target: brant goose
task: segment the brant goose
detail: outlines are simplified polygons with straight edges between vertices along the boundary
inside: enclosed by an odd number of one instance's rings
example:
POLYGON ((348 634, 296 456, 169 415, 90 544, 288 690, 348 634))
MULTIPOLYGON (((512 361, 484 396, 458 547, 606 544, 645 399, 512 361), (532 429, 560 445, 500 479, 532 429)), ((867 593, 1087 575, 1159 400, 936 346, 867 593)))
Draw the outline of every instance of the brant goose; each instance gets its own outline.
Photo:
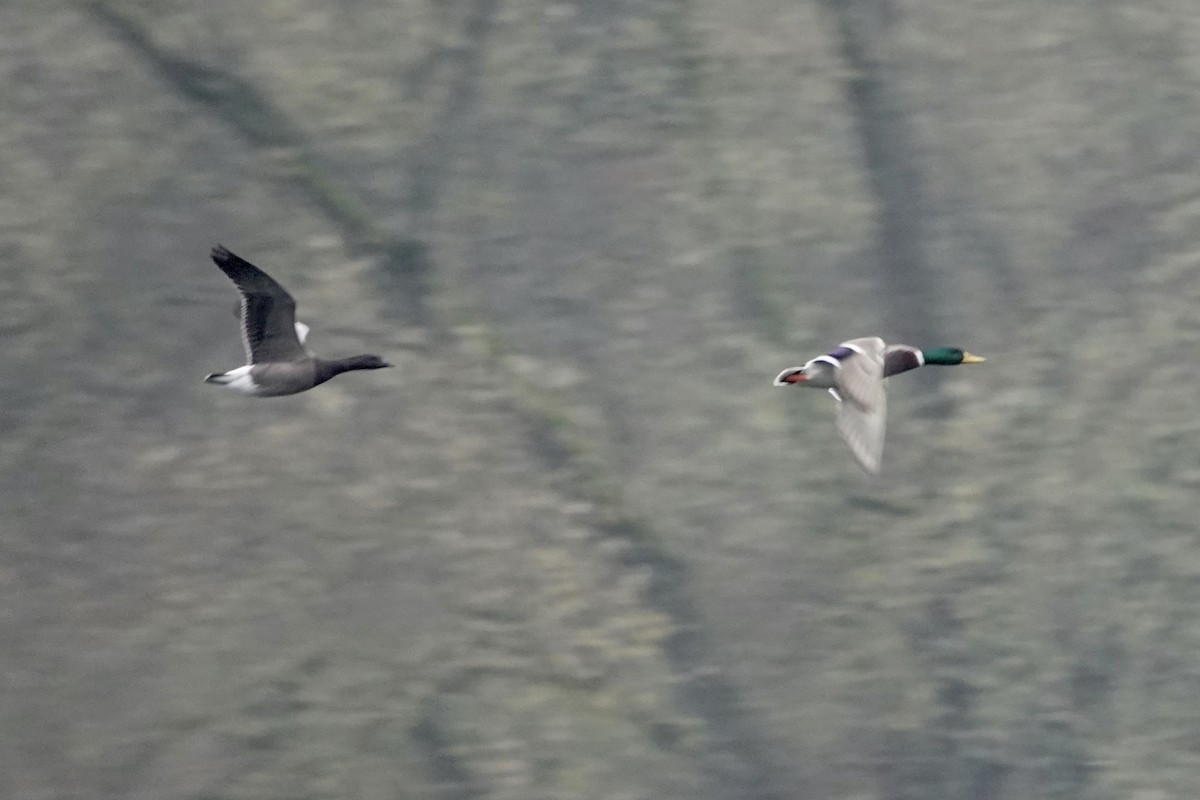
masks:
POLYGON ((339 359, 325 359, 317 357, 303 345, 309 327, 295 321, 295 301, 283 287, 264 272, 218 244, 212 251, 211 258, 236 285, 241 295, 240 314, 243 343, 249 364, 227 372, 209 374, 204 382, 227 387, 244 394, 260 397, 284 396, 306 391, 345 371, 383 368, 392 366, 376 355, 362 355, 339 359))

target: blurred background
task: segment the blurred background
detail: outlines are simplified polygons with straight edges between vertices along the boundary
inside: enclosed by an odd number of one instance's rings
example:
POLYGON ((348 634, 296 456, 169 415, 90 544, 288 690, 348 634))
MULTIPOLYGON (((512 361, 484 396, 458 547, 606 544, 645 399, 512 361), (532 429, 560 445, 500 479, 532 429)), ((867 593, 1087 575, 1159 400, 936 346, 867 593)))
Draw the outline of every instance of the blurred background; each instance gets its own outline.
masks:
POLYGON ((1200 340, 1200 12, 1192 0, 268 0, 9 1, 0 6, 0 430, 0 797, 27 800, 114 798, 778 800, 1167 800, 1200 797, 1200 426, 1196 348, 1200 340), (200 383, 205 374, 243 364, 230 283, 207 258, 218 241, 264 268, 292 290, 320 354, 382 353, 398 369, 348 375, 296 397, 255 401, 200 383), (956 345, 989 358, 983 367, 925 370, 893 380, 883 475, 868 480, 838 437, 826 394, 772 389, 776 372, 864 334, 921 346, 956 345))

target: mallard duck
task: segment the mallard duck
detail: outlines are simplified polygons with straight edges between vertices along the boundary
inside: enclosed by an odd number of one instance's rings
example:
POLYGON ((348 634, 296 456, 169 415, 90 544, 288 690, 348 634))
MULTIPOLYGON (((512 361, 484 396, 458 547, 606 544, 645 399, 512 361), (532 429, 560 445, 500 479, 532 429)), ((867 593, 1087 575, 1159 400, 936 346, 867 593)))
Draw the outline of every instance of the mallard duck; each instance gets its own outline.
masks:
POLYGON ((240 312, 242 338, 248 364, 224 373, 209 374, 204 382, 226 387, 244 394, 260 397, 282 396, 306 391, 345 371, 378 369, 392 366, 378 356, 368 354, 339 359, 324 359, 316 356, 303 345, 309 328, 295 319, 295 301, 283 287, 260 269, 219 245, 212 249, 211 259, 233 281, 241 295, 240 312))
POLYGON ((878 472, 883 449, 886 417, 886 378, 927 365, 953 365, 982 363, 985 359, 954 347, 941 347, 923 350, 903 344, 887 344, 878 337, 864 337, 845 342, 829 353, 812 358, 804 366, 786 369, 775 378, 774 386, 800 385, 828 389, 837 401, 837 425, 840 433, 861 466, 870 473, 878 472))

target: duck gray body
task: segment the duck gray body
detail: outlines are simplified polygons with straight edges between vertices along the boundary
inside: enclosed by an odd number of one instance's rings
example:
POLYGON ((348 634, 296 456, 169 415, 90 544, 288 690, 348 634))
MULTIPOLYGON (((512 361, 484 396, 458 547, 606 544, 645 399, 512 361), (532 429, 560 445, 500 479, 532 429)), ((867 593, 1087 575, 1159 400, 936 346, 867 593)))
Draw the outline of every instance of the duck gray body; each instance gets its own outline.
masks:
POLYGON ((787 369, 779 374, 773 383, 778 386, 799 385, 827 389, 837 401, 837 427, 859 464, 870 473, 878 472, 882 457, 886 424, 886 378, 930 364, 951 365, 983 362, 983 358, 969 354, 957 348, 937 348, 924 351, 904 344, 887 345, 880 337, 864 337, 846 341, 829 353, 810 359, 804 366, 787 369))
POLYGON ((295 320, 295 301, 284 288, 263 271, 219 245, 213 248, 211 257, 220 269, 234 282, 241 296, 239 311, 243 344, 249 363, 229 372, 209 374, 205 379, 206 383, 220 385, 250 396, 265 397, 284 396, 308 390, 346 371, 391 367, 379 356, 367 354, 340 359, 324 359, 316 356, 303 345, 309 328, 295 320))

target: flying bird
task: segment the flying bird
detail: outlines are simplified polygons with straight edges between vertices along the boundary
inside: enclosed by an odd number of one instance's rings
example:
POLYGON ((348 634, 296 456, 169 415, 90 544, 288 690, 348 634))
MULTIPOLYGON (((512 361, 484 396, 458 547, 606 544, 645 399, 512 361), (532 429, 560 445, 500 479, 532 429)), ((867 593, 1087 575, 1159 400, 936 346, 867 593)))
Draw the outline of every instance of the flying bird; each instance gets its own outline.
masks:
POLYGON ((775 378, 774 386, 798 385, 827 389, 837 401, 837 424, 839 432, 860 465, 872 475, 879 471, 884 442, 886 415, 886 378, 927 365, 952 365, 982 363, 985 359, 954 347, 941 347, 923 350, 903 344, 886 344, 880 337, 863 337, 844 342, 829 353, 811 359, 801 367, 794 367, 783 371, 775 378))
POLYGON ((377 355, 361 355, 338 359, 319 358, 303 345, 309 328, 295 320, 295 300, 282 286, 257 267, 218 244, 211 252, 211 259, 235 284, 241 296, 239 313, 243 343, 248 364, 226 372, 209 374, 203 382, 223 386, 250 396, 267 397, 290 395, 308 390, 327 381, 341 373, 353 370, 373 370, 392 366, 377 355))

